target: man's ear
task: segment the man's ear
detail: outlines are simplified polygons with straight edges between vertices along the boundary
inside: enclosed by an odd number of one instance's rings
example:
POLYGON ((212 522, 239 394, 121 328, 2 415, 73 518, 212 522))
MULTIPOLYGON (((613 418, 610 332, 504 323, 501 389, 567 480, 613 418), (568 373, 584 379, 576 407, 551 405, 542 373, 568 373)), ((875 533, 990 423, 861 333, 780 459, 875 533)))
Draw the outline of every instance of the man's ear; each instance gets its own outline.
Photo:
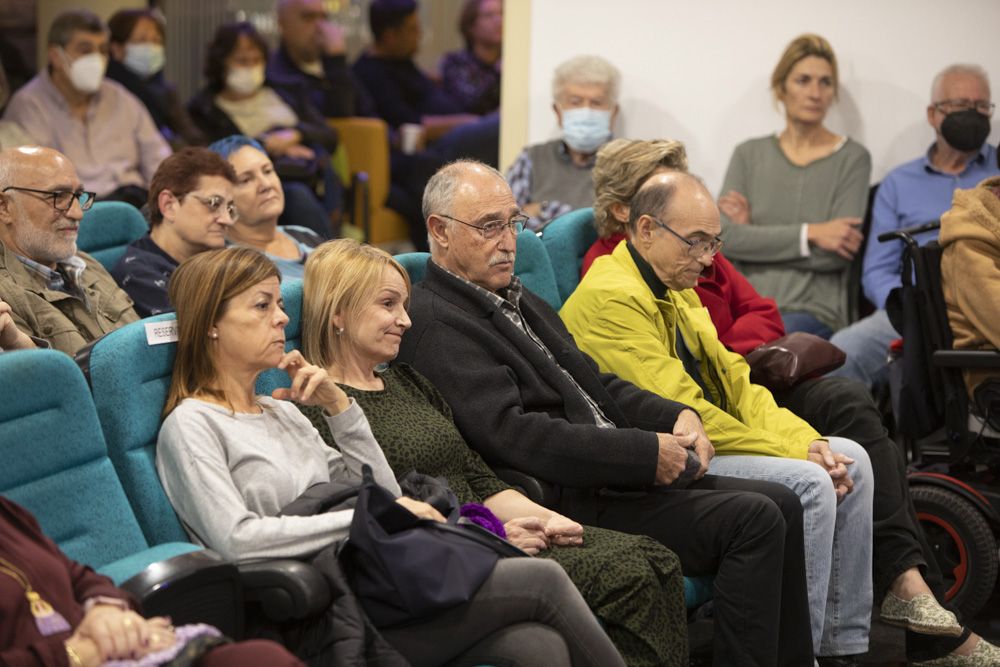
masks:
POLYGON ((436 245, 443 249, 449 247, 448 225, 446 220, 436 215, 432 214, 427 219, 426 224, 429 236, 434 240, 436 245))
POLYGON ((632 241, 647 247, 651 241, 655 225, 651 217, 642 214, 636 222, 634 232, 631 236, 632 241))
POLYGON ((66 65, 65 56, 63 55, 61 47, 54 45, 49 45, 47 51, 48 63, 52 65, 54 68, 61 69, 65 69, 66 65))
POLYGON ((13 225, 16 221, 16 207, 10 194, 0 194, 0 225, 7 226, 13 225))
POLYGON ((556 115, 558 125, 561 129, 563 126, 563 121, 561 111, 557 104, 553 102, 552 108, 556 115))

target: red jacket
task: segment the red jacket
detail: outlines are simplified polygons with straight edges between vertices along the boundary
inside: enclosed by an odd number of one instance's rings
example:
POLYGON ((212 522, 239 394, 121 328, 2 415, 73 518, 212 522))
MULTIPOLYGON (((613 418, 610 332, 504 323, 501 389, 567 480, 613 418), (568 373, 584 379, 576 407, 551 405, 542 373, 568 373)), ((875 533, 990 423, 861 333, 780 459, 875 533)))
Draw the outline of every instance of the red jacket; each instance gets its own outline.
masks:
MULTIPOLYGON (((721 340, 725 346, 736 353, 744 355, 760 345, 785 335, 783 323, 774 300, 760 295, 743 275, 720 253, 714 257, 714 265, 701 276, 695 289, 702 303, 708 310, 721 340)), ((598 239, 585 254, 581 270, 581 279, 596 258, 611 253, 620 241, 625 238, 625 234, 616 234, 607 239, 598 239)))

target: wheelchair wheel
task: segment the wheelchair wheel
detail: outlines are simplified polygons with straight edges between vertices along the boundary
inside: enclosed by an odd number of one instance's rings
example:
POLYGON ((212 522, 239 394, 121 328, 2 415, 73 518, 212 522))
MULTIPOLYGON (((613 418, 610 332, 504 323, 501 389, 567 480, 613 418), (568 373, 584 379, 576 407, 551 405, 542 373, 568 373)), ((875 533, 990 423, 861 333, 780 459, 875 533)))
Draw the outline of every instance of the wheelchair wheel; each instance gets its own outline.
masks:
POLYGON ((990 526, 983 515, 968 501, 956 493, 947 489, 926 485, 915 485, 910 490, 919 520, 938 563, 947 589, 946 599, 961 611, 964 618, 971 619, 979 612, 991 596, 997 576, 999 555, 996 540, 990 526))

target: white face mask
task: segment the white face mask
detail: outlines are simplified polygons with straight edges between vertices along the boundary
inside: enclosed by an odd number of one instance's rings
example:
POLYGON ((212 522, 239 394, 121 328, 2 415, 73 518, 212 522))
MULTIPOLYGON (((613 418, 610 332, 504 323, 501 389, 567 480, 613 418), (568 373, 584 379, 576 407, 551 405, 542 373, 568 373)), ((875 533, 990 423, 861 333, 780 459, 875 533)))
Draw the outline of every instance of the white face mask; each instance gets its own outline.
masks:
POLYGON ((62 50, 64 59, 69 68, 68 74, 73 87, 81 93, 91 94, 97 92, 103 80, 107 64, 107 58, 99 53, 92 53, 82 56, 71 62, 68 55, 62 50))
POLYGON ((256 91, 263 85, 265 78, 265 69, 263 65, 252 67, 235 67, 229 70, 226 77, 226 87, 237 94, 248 95, 256 91))
POLYGON ((127 43, 125 47, 124 65, 142 77, 149 77, 157 73, 164 67, 165 61, 164 45, 153 43, 127 43))

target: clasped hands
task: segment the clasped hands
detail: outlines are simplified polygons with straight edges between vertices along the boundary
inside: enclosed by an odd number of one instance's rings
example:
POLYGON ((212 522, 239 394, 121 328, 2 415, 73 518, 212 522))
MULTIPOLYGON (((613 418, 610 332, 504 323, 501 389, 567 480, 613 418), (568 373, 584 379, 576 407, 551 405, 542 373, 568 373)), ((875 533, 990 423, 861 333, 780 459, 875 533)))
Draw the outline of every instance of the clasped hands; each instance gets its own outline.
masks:
POLYGON ((667 485, 675 482, 687 467, 688 450, 693 450, 700 460, 700 468, 693 478, 700 479, 706 474, 710 462, 716 452, 705 431, 699 416, 690 408, 681 411, 676 420, 671 434, 657 433, 659 447, 655 480, 656 484, 667 485))
POLYGON ((110 660, 120 660, 139 659, 148 654, 164 650, 173 645, 176 640, 173 626, 168 618, 158 617, 147 619, 135 612, 112 605, 99 604, 91 608, 66 643, 80 658, 81 662, 87 667, 99 665, 110 660))
POLYGON ((504 527, 509 541, 527 553, 533 555, 552 546, 580 546, 583 542, 583 527, 578 523, 564 516, 554 513, 546 520, 533 516, 515 518, 505 523, 504 527))
POLYGON ((815 440, 810 443, 808 451, 807 458, 822 467, 830 474, 836 492, 838 503, 845 496, 852 491, 854 483, 849 474, 846 465, 853 464, 855 460, 843 454, 834 452, 830 449, 828 441, 822 440, 815 440))

